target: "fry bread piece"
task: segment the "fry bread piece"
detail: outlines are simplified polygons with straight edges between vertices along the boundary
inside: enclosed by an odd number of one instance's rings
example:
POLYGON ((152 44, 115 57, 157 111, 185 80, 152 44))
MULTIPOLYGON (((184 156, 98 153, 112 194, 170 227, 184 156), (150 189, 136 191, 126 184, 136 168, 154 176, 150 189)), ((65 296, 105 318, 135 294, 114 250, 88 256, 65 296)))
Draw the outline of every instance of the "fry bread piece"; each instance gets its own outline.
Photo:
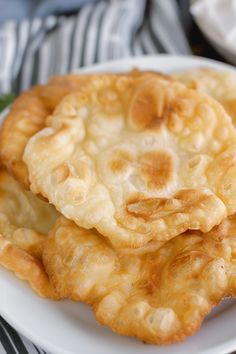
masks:
POLYGON ((208 94, 220 102, 224 107, 231 117, 234 124, 236 125, 236 73, 232 71, 220 71, 212 69, 204 68, 199 68, 201 69, 190 70, 177 73, 173 75, 174 78, 180 81, 190 88, 199 90, 208 94))
POLYGON ((194 334, 199 328, 203 320, 213 307, 221 301, 225 296, 236 296, 236 215, 226 220, 207 234, 196 231, 189 231, 172 239, 159 249, 136 254, 132 251, 123 253, 111 247, 105 238, 100 235, 94 230, 86 230, 79 227, 74 223, 60 216, 46 243, 43 254, 43 261, 51 281, 61 296, 83 301, 91 305, 98 321, 108 326, 119 335, 135 336, 148 343, 165 344, 181 341, 187 336, 194 334))
POLYGON ((29 138, 38 131, 45 126, 45 119, 54 109, 63 97, 74 90, 78 89, 80 84, 76 75, 63 76, 63 79, 54 78, 46 85, 42 85, 36 86, 20 95, 14 102, 5 120, 1 130, 0 145, 0 152, 2 163, 6 166, 8 170, 17 180, 23 184, 24 188, 29 189, 29 185, 27 168, 22 160, 22 157, 25 146, 29 138))
POLYGON ((60 298, 50 283, 41 261, 43 244, 47 236, 48 231, 54 224, 58 215, 54 207, 39 199, 29 192, 23 190, 19 184, 6 172, 0 168, 0 264, 6 268, 12 271, 20 278, 28 281, 31 287, 41 296, 55 299, 60 298))
MULTIPOLYGON (((70 74, 72 75, 59 76, 52 78, 48 84, 36 86, 19 96, 15 101, 10 109, 10 111, 5 120, 1 130, 0 143, 0 154, 2 162, 8 170, 18 181, 22 183, 25 189, 29 189, 28 171, 26 166, 22 159, 25 146, 29 138, 45 126, 45 121, 47 116, 52 113, 56 106, 67 94, 78 90, 92 76, 88 75, 82 75, 70 74)), ((145 72, 141 72, 138 70, 133 70, 128 74, 134 77, 141 75, 161 75, 162 77, 171 80, 166 76, 159 73, 145 72)))
POLYGON ((65 216, 85 228, 95 228, 117 247, 139 247, 150 241, 166 241, 188 229, 199 229, 206 233, 226 216, 236 212, 236 132, 229 117, 219 103, 202 93, 188 89, 180 83, 168 81, 156 76, 148 77, 120 77, 113 75, 100 75, 88 81, 77 93, 69 95, 58 105, 53 115, 49 117, 47 126, 29 140, 24 153, 24 159, 29 169, 32 191, 43 195, 65 216))
POLYGON ((56 300, 60 299, 60 297, 49 281, 47 273, 46 273, 41 261, 37 258, 33 256, 28 252, 25 251, 9 241, 0 234, 0 264, 6 268, 14 272, 17 277, 28 282, 31 287, 39 296, 56 300))

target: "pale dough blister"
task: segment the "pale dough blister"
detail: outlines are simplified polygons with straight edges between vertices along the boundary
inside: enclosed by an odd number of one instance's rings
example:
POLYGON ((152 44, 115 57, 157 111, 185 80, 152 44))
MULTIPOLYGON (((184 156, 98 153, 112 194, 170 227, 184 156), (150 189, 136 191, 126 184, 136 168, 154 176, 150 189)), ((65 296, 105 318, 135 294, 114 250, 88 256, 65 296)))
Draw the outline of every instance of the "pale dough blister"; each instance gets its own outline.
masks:
POLYGON ((75 94, 68 95, 58 106, 47 122, 47 128, 43 129, 29 140, 24 153, 24 160, 28 167, 32 191, 44 195, 65 216, 85 228, 95 228, 109 239, 117 247, 139 247, 151 241, 166 241, 189 229, 194 229, 206 232, 228 215, 233 214, 236 210, 236 133, 229 117, 221 106, 214 100, 200 92, 187 89, 184 85, 153 76, 147 77, 118 77, 114 75, 99 75, 94 77, 75 94))

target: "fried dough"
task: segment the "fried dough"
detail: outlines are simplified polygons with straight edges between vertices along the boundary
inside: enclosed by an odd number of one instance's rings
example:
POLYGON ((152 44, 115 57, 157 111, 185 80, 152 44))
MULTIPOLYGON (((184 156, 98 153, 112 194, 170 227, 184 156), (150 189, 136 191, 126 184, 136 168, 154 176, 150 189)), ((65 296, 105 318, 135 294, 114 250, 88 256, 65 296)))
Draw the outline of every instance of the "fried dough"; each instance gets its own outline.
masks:
POLYGON ((163 344, 181 341, 187 336, 194 334, 199 328, 203 320, 213 307, 219 303, 224 297, 236 295, 236 215, 225 220, 208 234, 204 234, 198 231, 189 231, 172 239, 159 249, 136 254, 131 250, 125 253, 113 248, 106 239, 93 230, 86 230, 79 227, 74 223, 62 217, 58 219, 47 240, 43 253, 43 261, 52 283, 62 297, 67 297, 77 301, 81 300, 91 305, 98 321, 103 324, 108 326, 115 332, 122 335, 135 336, 148 343, 163 344))
POLYGON ((172 75, 174 78, 180 81, 190 88, 194 89, 199 90, 208 94, 214 98, 222 104, 231 117, 235 126, 236 124, 236 73, 232 71, 221 71, 212 69, 204 68, 199 68, 201 69, 190 70, 177 73, 172 75))
MULTIPOLYGON (((11 174, 21 183, 22 183, 25 189, 29 189, 28 171, 26 166, 22 159, 25 146, 30 137, 41 129, 45 127, 45 121, 48 115, 51 114, 57 105, 67 94, 78 90, 85 83, 89 80, 92 75, 83 75, 69 74, 71 75, 57 76, 51 79, 48 84, 36 86, 20 95, 13 103, 1 129, 0 140, 0 154, 2 162, 11 174)), ((136 69, 127 74, 133 77, 141 75, 159 75, 166 79, 171 80, 171 78, 160 73, 154 73, 146 71, 142 72, 136 69)))
POLYGON ((42 264, 42 249, 49 230, 54 224, 58 215, 54 207, 42 201, 29 192, 23 190, 19 184, 6 172, 0 168, 0 264, 6 268, 12 271, 20 278, 28 281, 30 285, 40 296, 55 299, 60 298, 51 285, 47 275, 42 264))
POLYGON ((89 80, 79 91, 64 98, 47 121, 47 127, 33 136, 25 147, 24 160, 28 167, 32 191, 43 195, 65 216, 86 229, 94 227, 117 247, 139 247, 151 241, 166 241, 189 229, 197 229, 206 232, 221 222, 223 218, 236 212, 236 132, 229 117, 220 104, 205 94, 187 88, 180 83, 168 81, 156 76, 144 77, 120 77, 113 75, 98 75, 89 80))
POLYGON ((20 95, 14 102, 7 116, 1 129, 0 140, 0 154, 2 162, 13 176, 21 183, 22 183, 25 189, 29 189, 29 185, 27 168, 22 160, 22 157, 25 146, 29 138, 38 131, 45 126, 45 118, 49 115, 64 96, 76 89, 80 86, 76 75, 68 75, 59 80, 56 76, 46 85, 38 85, 20 95))

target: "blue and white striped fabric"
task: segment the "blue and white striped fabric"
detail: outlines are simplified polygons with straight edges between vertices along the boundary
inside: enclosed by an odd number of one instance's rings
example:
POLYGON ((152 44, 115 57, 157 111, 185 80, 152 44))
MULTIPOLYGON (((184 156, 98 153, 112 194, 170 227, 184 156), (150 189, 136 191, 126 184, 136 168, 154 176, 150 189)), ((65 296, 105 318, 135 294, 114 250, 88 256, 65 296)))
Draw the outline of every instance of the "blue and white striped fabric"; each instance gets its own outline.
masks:
POLYGON ((173 0, 113 0, 109 1, 104 0, 96 2, 92 1, 82 7, 78 13, 70 16, 58 16, 50 15, 46 17, 39 17, 32 20, 24 19, 19 22, 11 21, 0 23, 0 93, 19 92, 28 88, 34 83, 44 83, 51 76, 57 74, 63 74, 76 68, 98 62, 132 56, 138 56, 143 54, 166 53, 178 53, 187 54, 191 52, 179 20, 177 3, 173 0))
MULTIPOLYGON (((31 20, 23 19, 19 21, 10 21, 0 22, 0 94, 11 92, 17 93, 28 88, 33 84, 46 82, 50 76, 62 74, 93 63, 133 56, 158 53, 189 54, 191 51, 183 30, 179 15, 179 4, 184 5, 186 10, 188 4, 188 0, 126 0, 59 0, 49 1, 41 0, 34 15, 38 16, 31 20), (74 14, 59 16, 52 15, 53 12, 72 11, 76 10, 76 5, 82 5, 74 14)), ((20 335, 0 317, 0 354, 45 354, 45 352, 20 335)), ((0 8, 3 9, 6 4, 11 2, 18 19, 22 18, 24 8, 18 5, 17 0, 0 0, 0 8)), ((24 5, 30 2, 25 0, 24 5)), ((3 20, 0 13, 0 21, 3 20)))
POLYGON ((15 331, 4 319, 0 317, 0 354, 50 354, 45 352, 45 351, 38 347, 15 331))

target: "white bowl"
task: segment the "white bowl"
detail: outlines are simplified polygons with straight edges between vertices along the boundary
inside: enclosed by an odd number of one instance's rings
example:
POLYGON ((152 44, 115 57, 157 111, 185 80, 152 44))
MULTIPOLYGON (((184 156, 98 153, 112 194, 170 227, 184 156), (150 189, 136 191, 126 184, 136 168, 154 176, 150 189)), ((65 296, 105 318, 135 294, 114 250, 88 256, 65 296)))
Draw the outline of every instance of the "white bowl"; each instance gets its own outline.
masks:
MULTIPOLYGON (((210 15, 208 12, 206 18, 201 15, 201 11, 199 14, 199 10, 202 6, 206 0, 195 1, 193 0, 190 9, 190 11, 196 23, 201 31, 216 50, 223 57, 228 61, 233 64, 236 65, 236 47, 231 45, 219 35, 215 32, 213 27, 208 25, 210 24, 206 20, 210 15)), ((236 22, 236 17, 235 19, 235 24, 236 22)))
POLYGON ((195 17, 195 21, 202 32, 215 49, 218 53, 230 63, 236 65, 236 53, 233 51, 229 49, 228 45, 225 45, 223 41, 216 41, 213 37, 200 21, 196 18, 195 17))

